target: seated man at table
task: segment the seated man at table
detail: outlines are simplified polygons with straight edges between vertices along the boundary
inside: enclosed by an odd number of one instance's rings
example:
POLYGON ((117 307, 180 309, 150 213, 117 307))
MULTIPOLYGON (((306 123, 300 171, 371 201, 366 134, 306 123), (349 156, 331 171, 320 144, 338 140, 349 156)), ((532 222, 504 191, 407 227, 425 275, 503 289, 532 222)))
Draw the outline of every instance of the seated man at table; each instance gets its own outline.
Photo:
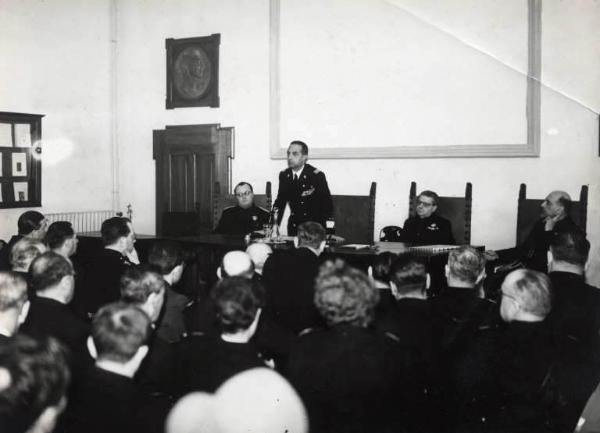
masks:
POLYGON ((234 193, 239 205, 225 208, 222 213, 220 220, 215 230, 215 233, 226 234, 245 234, 253 231, 262 229, 263 224, 268 223, 269 217, 269 212, 265 209, 254 204, 254 195, 252 186, 246 182, 239 182, 234 189, 234 193))
POLYGON ((420 193, 417 198, 416 215, 407 219, 404 224, 402 236, 402 241, 417 245, 455 244, 450 221, 438 215, 436 212, 438 208, 439 196, 433 191, 426 190, 420 193))

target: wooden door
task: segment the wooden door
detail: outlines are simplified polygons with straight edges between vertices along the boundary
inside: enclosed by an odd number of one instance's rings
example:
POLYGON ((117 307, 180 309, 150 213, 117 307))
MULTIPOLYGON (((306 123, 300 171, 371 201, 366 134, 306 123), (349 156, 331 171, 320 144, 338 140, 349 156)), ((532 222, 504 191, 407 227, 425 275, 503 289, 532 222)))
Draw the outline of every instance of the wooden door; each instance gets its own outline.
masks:
POLYGON ((164 130, 154 130, 154 156, 156 168, 156 210, 157 234, 164 236, 186 236, 211 232, 215 224, 213 220, 213 189, 216 181, 230 189, 230 163, 233 128, 222 128, 218 125, 204 125, 167 126, 164 130))

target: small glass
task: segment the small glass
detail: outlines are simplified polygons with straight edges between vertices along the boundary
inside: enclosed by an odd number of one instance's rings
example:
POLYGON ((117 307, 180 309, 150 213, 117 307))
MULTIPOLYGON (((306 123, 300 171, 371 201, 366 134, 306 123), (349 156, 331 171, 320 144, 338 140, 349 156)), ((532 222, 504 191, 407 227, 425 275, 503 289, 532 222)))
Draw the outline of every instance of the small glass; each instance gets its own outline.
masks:
POLYGON ((264 236, 266 239, 270 239, 272 235, 272 229, 273 229, 272 225, 268 224, 264 224, 263 227, 264 236))

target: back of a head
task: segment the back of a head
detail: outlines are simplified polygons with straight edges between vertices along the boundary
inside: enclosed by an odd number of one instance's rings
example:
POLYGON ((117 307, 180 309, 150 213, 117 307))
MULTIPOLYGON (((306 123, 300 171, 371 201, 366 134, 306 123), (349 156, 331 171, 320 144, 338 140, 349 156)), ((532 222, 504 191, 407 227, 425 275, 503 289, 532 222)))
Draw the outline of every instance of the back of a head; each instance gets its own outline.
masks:
POLYGON ((36 258, 32 263, 30 267, 31 282, 33 287, 36 292, 41 292, 51 288, 60 283, 65 276, 74 275, 74 270, 71 262, 67 259, 59 254, 52 251, 47 251, 36 258))
POLYGON ((449 252, 448 265, 449 276, 467 284, 475 285, 480 276, 485 269, 485 265, 486 263, 484 255, 476 249, 470 246, 462 246, 449 252))
POLYGON ((260 284, 254 280, 242 277, 227 277, 218 282, 213 289, 211 295, 214 301, 218 320, 224 332, 233 333, 248 329, 255 319, 258 309, 263 307, 264 303, 264 290, 260 284))
POLYGON ((583 233, 579 231, 570 231, 566 232, 558 232, 553 235, 550 242, 550 249, 554 261, 564 262, 582 267, 584 267, 588 259, 590 248, 590 244, 583 233))
MULTIPOLYGON (((0 346, 0 431, 8 433, 19 432, 26 432, 33 427, 47 408, 56 407, 58 415, 64 405, 64 400, 70 378, 65 350, 58 341, 50 337, 44 337, 36 339, 18 333, 9 341, 0 346)), ((46 425, 34 431, 52 431, 53 425, 46 425)), ((44 420, 46 424, 52 423, 56 420, 44 420)))
POLYGON ((297 230, 298 246, 301 247, 311 247, 317 249, 321 246, 321 243, 325 240, 326 236, 326 232, 322 225, 316 222, 309 221, 303 223, 299 225, 297 230))
POLYGON ((98 359, 104 359, 122 363, 129 361, 146 342, 150 333, 150 318, 140 309, 132 305, 123 303, 113 303, 103 307, 95 314, 92 324, 92 336, 98 355, 98 359))
POLYGON ((65 241, 73 237, 75 234, 73 227, 71 223, 67 221, 56 221, 51 224, 48 229, 45 240, 50 249, 54 249, 62 247, 65 241))
POLYGON ((221 269, 222 277, 243 276, 241 277, 251 278, 254 272, 254 265, 249 255, 245 251, 231 251, 225 254, 222 260, 221 269))
POLYGON ((101 228, 101 233, 102 241, 104 246, 109 246, 115 244, 121 237, 125 237, 130 234, 130 229, 128 225, 130 221, 126 218, 122 217, 112 217, 102 222, 101 228))
POLYGON ((166 289, 166 284, 162 276, 156 272, 144 266, 131 266, 125 270, 120 280, 121 300, 125 302, 139 305, 145 303, 152 293, 159 293, 166 289))
POLYGON ((24 271, 28 271, 30 265, 35 258, 46 251, 47 247, 40 241, 27 238, 23 238, 16 243, 12 248, 10 252, 10 261, 13 269, 16 269, 24 271))
POLYGON ((0 313, 16 308, 20 309, 23 304, 27 301, 27 283, 21 275, 13 272, 0 272, 0 313))
POLYGON ((390 281, 390 272, 392 264, 397 257, 394 253, 388 252, 384 252, 377 254, 373 260, 372 267, 372 275, 375 280, 387 283, 391 282, 390 281))
POLYGON ((315 283, 315 304, 318 310, 330 326, 343 323, 361 327, 365 327, 372 321, 375 307, 379 299, 379 294, 366 274, 360 270, 350 267, 341 258, 334 261, 327 261, 321 267, 315 283))
POLYGON ((268 368, 254 368, 240 373, 227 380, 213 395, 202 393, 191 393, 179 400, 169 415, 166 424, 166 433, 240 433, 244 432, 277 433, 308 433, 308 419, 303 403, 294 389, 281 375, 268 368))
POLYGON ((254 243, 247 246, 246 252, 250 257, 254 265, 257 270, 262 270, 263 266, 267 259, 272 253, 272 248, 268 244, 264 243, 254 243))
POLYGON ((517 269, 506 276, 503 285, 503 292, 507 290, 511 290, 512 295, 516 297, 523 310, 524 311, 543 318, 547 316, 551 309, 552 303, 551 295, 552 285, 548 276, 540 272, 528 269, 517 269))
POLYGON ((179 243, 172 241, 156 241, 151 248, 148 257, 148 264, 163 275, 167 275, 177 266, 182 264, 184 260, 183 251, 179 243))
POLYGON ((44 215, 39 212, 35 211, 26 211, 19 217, 18 222, 18 233, 25 236, 30 234, 32 232, 41 228, 44 219, 44 215))
POLYGON ((403 294, 411 293, 416 291, 423 292, 426 290, 427 278, 427 269, 425 261, 422 257, 418 257, 412 254, 403 254, 396 259, 392 264, 390 272, 390 279, 394 284, 398 293, 403 294))

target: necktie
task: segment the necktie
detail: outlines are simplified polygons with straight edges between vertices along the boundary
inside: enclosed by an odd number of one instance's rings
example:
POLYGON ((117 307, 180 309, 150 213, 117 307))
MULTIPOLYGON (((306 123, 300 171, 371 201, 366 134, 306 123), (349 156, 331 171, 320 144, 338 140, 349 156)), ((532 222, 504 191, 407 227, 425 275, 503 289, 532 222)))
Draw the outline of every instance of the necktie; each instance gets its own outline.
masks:
POLYGON ((298 180, 298 175, 296 174, 294 174, 293 179, 294 182, 297 182, 298 180))

